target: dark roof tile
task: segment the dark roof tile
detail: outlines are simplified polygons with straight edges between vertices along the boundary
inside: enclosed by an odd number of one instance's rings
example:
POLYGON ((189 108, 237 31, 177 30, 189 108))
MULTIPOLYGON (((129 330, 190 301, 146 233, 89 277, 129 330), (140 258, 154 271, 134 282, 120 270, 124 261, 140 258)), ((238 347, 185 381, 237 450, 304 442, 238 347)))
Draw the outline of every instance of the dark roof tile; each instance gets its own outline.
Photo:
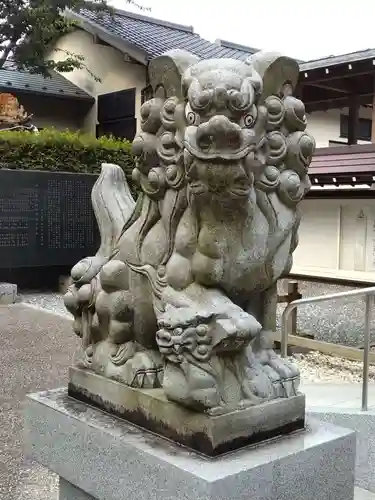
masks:
MULTIPOLYGON (((81 10, 80 15, 85 21, 113 36, 139 49, 150 59, 172 49, 177 48, 189 51, 204 59, 211 58, 222 58, 226 57, 244 60, 252 54, 257 53, 258 49, 222 40, 216 40, 214 44, 202 38, 194 32, 192 27, 172 23, 146 16, 120 10, 116 10, 113 17, 108 14, 99 15, 93 11, 81 10)), ((375 49, 368 49, 347 54, 336 56, 331 56, 307 62, 298 60, 301 71, 358 61, 375 57, 375 49)))
POLYGON ((177 48, 189 51, 202 58, 212 58, 233 57, 237 59, 245 60, 250 55, 257 51, 256 49, 220 41, 212 43, 202 38, 194 32, 192 27, 171 23, 145 16, 118 10, 116 10, 113 17, 108 14, 99 15, 92 11, 84 10, 79 13, 87 21, 93 23, 110 34, 114 35, 145 52, 150 59, 160 55, 169 50, 177 48))
POLYGON ((32 74, 28 72, 17 70, 12 62, 7 61, 2 69, 0 69, 0 91, 11 91, 13 90, 36 93, 54 96, 88 100, 94 100, 94 98, 83 90, 58 73, 52 71, 51 78, 46 78, 39 74, 32 74))
POLYGON ((360 61, 370 59, 375 59, 375 49, 367 49, 345 54, 335 56, 333 55, 326 57, 310 61, 300 64, 300 71, 308 71, 313 69, 324 68, 336 65, 342 64, 346 64, 360 61))

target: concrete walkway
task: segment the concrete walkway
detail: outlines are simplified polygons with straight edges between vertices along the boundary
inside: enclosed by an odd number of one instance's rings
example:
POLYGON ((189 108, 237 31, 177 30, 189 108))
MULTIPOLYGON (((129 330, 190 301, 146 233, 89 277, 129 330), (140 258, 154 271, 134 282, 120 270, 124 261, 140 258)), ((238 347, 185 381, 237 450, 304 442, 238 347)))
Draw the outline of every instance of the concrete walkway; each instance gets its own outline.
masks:
POLYGON ((375 500, 375 494, 370 492, 369 491, 358 488, 355 488, 355 491, 354 500, 375 500))
POLYGON ((71 322, 55 315, 17 305, 0 308, 0 454, 0 500, 57 500, 57 478, 44 468, 26 459, 23 455, 23 422, 22 403, 28 393, 67 385, 67 368, 72 362, 80 340, 73 335, 71 328, 71 322))
MULTIPOLYGON (((301 384, 301 392, 305 393, 306 397, 307 409, 313 408, 326 407, 361 409, 362 389, 362 384, 358 383, 347 383, 335 384, 325 383, 311 383, 301 384)), ((369 409, 375 409, 375 383, 369 383, 368 400, 368 405, 369 409)))
MULTIPOLYGON (((301 392, 305 393, 306 397, 306 406, 308 411, 318 410, 323 408, 328 411, 332 409, 354 410, 360 412, 362 399, 362 384, 344 383, 340 384, 320 383, 309 384, 301 384, 301 392)), ((375 494, 369 491, 356 487, 355 492, 354 500, 375 500, 375 494)), ((375 383, 369 384, 368 399, 368 410, 375 410, 375 383)))

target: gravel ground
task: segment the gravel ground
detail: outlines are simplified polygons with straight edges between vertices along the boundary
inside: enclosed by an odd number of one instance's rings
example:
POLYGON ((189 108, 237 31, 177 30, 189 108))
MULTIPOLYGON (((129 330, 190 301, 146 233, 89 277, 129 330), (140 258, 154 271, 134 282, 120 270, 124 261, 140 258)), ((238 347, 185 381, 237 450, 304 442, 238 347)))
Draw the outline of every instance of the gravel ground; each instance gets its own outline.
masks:
MULTIPOLYGON (((321 340, 355 347, 363 343, 364 337, 364 318, 365 306, 363 298, 348 298, 346 299, 338 299, 320 303, 300 306, 297 313, 297 331, 313 334, 317 340, 321 340)), ((303 281, 299 281, 299 290, 303 297, 311 297, 321 295, 325 295, 358 289, 358 288, 340 285, 335 285, 324 283, 318 283, 303 281)), ((375 322, 372 320, 371 331, 371 341, 375 343, 375 322)), ((285 293, 284 290, 287 280, 280 280, 279 287, 279 293, 285 293)), ((279 304, 278 309, 278 320, 285 306, 284 304, 279 304)))
MULTIPOLYGON (((313 333, 316 339, 353 346, 363 343, 364 317, 364 304, 363 299, 344 299, 319 304, 305 305, 298 310, 298 323, 297 328, 299 332, 313 333)), ((305 354, 295 354, 291 359, 300 366, 302 380, 306 382, 322 381, 331 382, 360 382, 362 375, 362 363, 347 360, 326 355, 316 352, 312 352, 305 354)), ((64 306, 61 294, 21 291, 22 301, 59 313, 68 314, 64 306)), ((299 291, 305 297, 330 294, 354 289, 354 287, 299 281, 299 291)), ((283 293, 287 282, 282 280, 279 285, 279 293, 283 293)), ((370 380, 375 381, 375 366, 370 368, 370 380)), ((285 306, 285 305, 281 303, 278 307, 278 320, 285 306)), ((372 340, 375 341, 375 325, 372 325, 372 340)))
POLYGON ((64 314, 69 314, 65 307, 63 302, 63 298, 62 294, 56 293, 35 292, 27 291, 21 291, 20 296, 21 294, 22 301, 37 306, 44 308, 57 313, 64 314))
MULTIPOLYGON (((362 383, 362 362, 358 362, 331 356, 316 351, 305 354, 295 354, 289 359, 298 365, 301 373, 301 379, 303 383, 321 382, 340 383, 362 383)), ((369 382, 375 382, 375 366, 371 365, 369 369, 369 382)))

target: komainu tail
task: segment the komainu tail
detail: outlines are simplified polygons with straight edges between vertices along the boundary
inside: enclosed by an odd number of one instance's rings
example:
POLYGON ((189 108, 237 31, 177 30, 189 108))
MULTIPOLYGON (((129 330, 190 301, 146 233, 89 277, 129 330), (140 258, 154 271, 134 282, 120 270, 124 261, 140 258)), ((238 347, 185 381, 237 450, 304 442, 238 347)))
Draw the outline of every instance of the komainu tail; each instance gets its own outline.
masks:
POLYGON ((126 223, 132 214, 135 206, 135 202, 128 186, 124 172, 118 165, 103 163, 101 173, 92 190, 92 204, 98 225, 101 237, 101 244, 96 256, 106 257, 110 257, 120 235, 123 227, 126 223))
POLYGON ((71 272, 71 276, 74 282, 81 285, 90 282, 98 273, 104 264, 108 262, 123 228, 133 213, 135 206, 135 202, 130 191, 124 172, 118 165, 112 164, 102 163, 101 173, 92 190, 92 204, 100 232, 101 240, 100 246, 95 256, 86 258, 78 262, 73 268, 71 272))

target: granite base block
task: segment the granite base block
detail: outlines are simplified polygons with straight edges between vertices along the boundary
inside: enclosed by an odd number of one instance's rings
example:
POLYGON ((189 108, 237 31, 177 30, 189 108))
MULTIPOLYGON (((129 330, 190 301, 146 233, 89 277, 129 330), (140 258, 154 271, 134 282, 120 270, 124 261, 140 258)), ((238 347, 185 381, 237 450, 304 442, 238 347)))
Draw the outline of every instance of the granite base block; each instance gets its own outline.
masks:
POLYGON ((317 419, 350 429, 356 432, 356 455, 355 484, 359 487, 375 493, 375 410, 363 411, 359 409, 347 408, 337 408, 328 407, 324 408, 311 408, 307 413, 317 419))
POLYGON ((79 489, 67 481, 60 477, 59 486, 59 500, 96 500, 95 498, 79 489))
POLYGON ((15 284, 8 283, 4 282, 0 282, 0 305, 6 305, 13 304, 16 302, 17 296, 17 285, 15 284))
POLYGON ((83 499, 110 500, 270 500, 310 500, 314 498, 321 500, 353 500, 354 489, 355 433, 310 418, 306 430, 256 446, 246 448, 215 458, 205 457, 88 405, 70 398, 64 389, 31 395, 28 399, 25 410, 25 442, 27 455, 58 474, 63 480, 62 485, 71 484, 75 493, 83 492, 88 496, 83 499))
POLYGON ((133 388, 96 374, 89 370, 74 367, 70 368, 68 394, 74 398, 100 408, 141 427, 156 433, 208 456, 215 456, 272 438, 303 429, 305 424, 305 396, 301 394, 287 399, 281 398, 221 415, 214 416, 189 410, 168 400, 161 389, 143 389, 133 388))

